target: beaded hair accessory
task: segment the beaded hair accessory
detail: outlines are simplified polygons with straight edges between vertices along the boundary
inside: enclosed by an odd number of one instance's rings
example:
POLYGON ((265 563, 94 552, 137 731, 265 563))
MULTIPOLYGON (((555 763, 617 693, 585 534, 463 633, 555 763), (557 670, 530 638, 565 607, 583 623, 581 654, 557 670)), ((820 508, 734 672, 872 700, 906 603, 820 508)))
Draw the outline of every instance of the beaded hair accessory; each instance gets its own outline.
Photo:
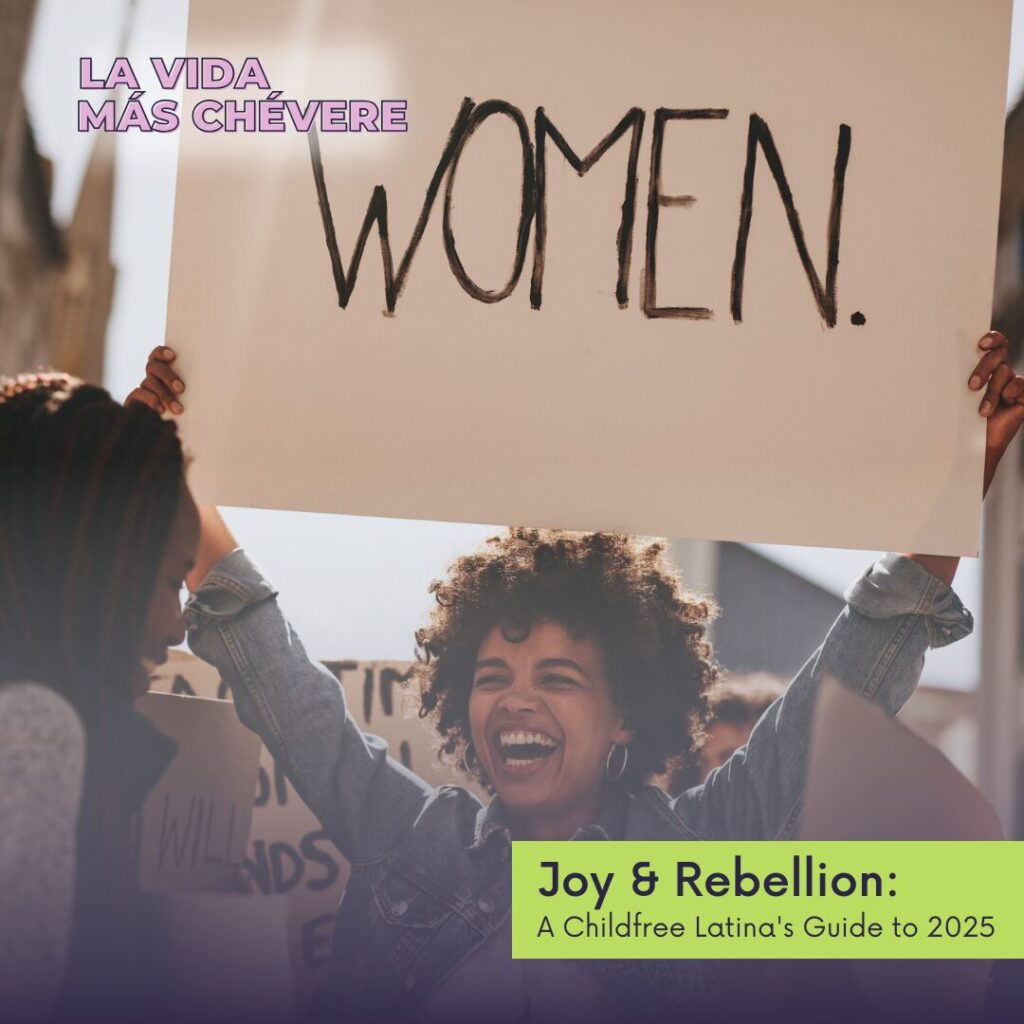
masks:
POLYGON ((64 400, 79 382, 76 378, 62 372, 50 371, 40 371, 33 373, 24 373, 13 376, 0 375, 0 407, 18 395, 35 391, 44 391, 49 393, 52 400, 58 403, 64 400))

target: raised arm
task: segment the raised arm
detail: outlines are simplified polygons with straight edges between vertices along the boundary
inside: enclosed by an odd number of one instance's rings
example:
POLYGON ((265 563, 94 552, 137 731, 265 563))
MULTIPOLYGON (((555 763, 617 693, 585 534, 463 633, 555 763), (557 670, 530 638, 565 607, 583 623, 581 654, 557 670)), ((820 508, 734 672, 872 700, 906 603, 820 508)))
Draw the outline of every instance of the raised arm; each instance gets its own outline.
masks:
POLYGON ((388 755, 385 741, 363 733, 347 710, 341 685, 331 673, 307 656, 304 647, 280 610, 274 590, 243 551, 235 550, 215 563, 186 606, 190 648, 216 668, 231 687, 238 715, 245 725, 257 732, 302 797, 324 825, 343 854, 353 863, 366 863, 383 857, 401 840, 433 793, 433 788, 388 755))
MULTIPOLYGON (((304 801, 311 807, 347 859, 358 865, 385 856, 411 827, 434 789, 389 756, 383 739, 364 734, 347 710, 340 682, 321 665, 311 660, 278 605, 276 592, 238 545, 216 508, 201 508, 201 535, 195 567, 186 582, 193 594, 185 609, 191 650, 218 670, 231 689, 241 722, 259 734, 304 801)), ((163 413, 180 414, 184 384, 173 369, 174 352, 161 346, 151 354, 145 380, 128 398, 145 402, 163 413)))
MULTIPOLYGON (((973 621, 951 589, 959 558, 929 555, 889 556, 872 566, 846 593, 847 605, 819 648, 784 693, 765 713, 752 732, 749 741, 701 786, 684 793, 676 802, 676 809, 698 833, 715 838, 784 838, 793 832, 801 806, 814 705, 820 680, 829 674, 895 715, 919 681, 927 648, 946 645, 970 633, 973 621)), ((984 488, 987 492, 1001 457, 1024 421, 1024 379, 1010 368, 1006 338, 991 331, 979 341, 980 356, 967 384, 972 391, 983 392, 978 412, 987 420, 984 488)))
POLYGON ((783 695, 766 710, 747 741, 725 764, 711 773, 705 783, 680 795, 674 807, 692 829, 707 839, 771 839, 791 837, 801 808, 814 707, 821 679, 832 676, 895 715, 912 693, 920 677, 927 648, 943 646, 969 634, 974 621, 953 591, 914 560, 891 554, 875 564, 846 591, 847 604, 821 646, 800 671, 783 695))
MULTIPOLYGON (((968 381, 968 387, 975 392, 984 390, 978 413, 987 420, 985 457, 983 476, 983 496, 987 494, 1002 456, 1024 421, 1024 377, 1015 374, 1009 363, 1009 346, 1006 338, 999 332, 990 331, 979 340, 981 356, 968 381)), ((947 584, 952 584, 959 562, 959 557, 912 554, 908 556, 947 584)))

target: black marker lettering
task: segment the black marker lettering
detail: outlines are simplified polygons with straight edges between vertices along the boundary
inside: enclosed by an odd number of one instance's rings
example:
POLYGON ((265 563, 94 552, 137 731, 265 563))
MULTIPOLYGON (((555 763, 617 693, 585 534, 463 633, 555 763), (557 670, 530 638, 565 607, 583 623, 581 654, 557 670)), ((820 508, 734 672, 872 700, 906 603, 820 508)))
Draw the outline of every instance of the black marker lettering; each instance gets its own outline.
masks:
POLYGON ((534 183, 534 152, 527 124, 521 110, 501 100, 489 100, 477 106, 470 116, 469 121, 456 143, 446 186, 442 229, 445 249, 451 269, 461 287, 474 298, 485 303, 494 303, 507 298, 514 289, 522 273, 534 211, 535 192, 534 183), (490 290, 481 287, 470 278, 458 254, 451 226, 452 199, 458 165, 466 144, 481 124, 489 117, 499 113, 510 118, 517 127, 522 151, 522 192, 514 260, 510 277, 502 288, 490 290))
POLYGON ((384 270, 386 313, 392 314, 404 286, 408 271, 423 234, 441 183, 465 134, 475 104, 467 97, 462 103, 445 147, 427 189, 420 215, 398 270, 394 271, 388 227, 387 191, 381 184, 375 187, 356 241, 347 273, 342 263, 324 175, 318 136, 315 127, 307 134, 314 179, 340 308, 346 308, 353 292, 364 249, 373 223, 377 223, 384 270))
POLYGON ((711 319, 714 311, 705 307, 694 307, 658 306, 656 269, 657 235, 661 207, 691 207, 697 200, 691 195, 667 196, 662 193, 661 177, 664 136, 666 123, 671 120, 685 120, 726 119, 729 110, 717 109, 678 110, 658 108, 655 112, 652 144, 646 240, 646 264, 644 273, 643 304, 644 315, 651 318, 711 319))
POLYGON ((630 129, 631 137, 621 218, 616 240, 618 270, 615 296, 621 309, 628 306, 628 278, 630 267, 636 203, 638 158, 645 117, 644 110, 632 107, 613 129, 585 157, 580 158, 546 114, 543 107, 537 107, 535 119, 536 153, 536 217, 534 255, 530 297, 532 309, 541 308, 547 233, 546 186, 546 138, 550 137, 577 175, 582 178, 607 151, 630 129))
POLYGON ((320 830, 305 834, 300 843, 300 852, 307 862, 319 864, 324 870, 322 877, 315 878, 307 877, 306 888, 314 892, 320 892, 331 888, 340 876, 340 866, 331 852, 335 849, 326 831, 320 830))
POLYGON ((762 149, 781 197, 801 263, 807 276, 821 317, 829 327, 834 327, 837 321, 836 280, 839 255, 840 229, 845 180, 851 145, 851 128, 843 123, 839 128, 828 229, 826 279, 823 287, 809 254, 800 220, 778 151, 767 123, 754 112, 750 118, 739 227, 732 276, 731 310, 734 322, 742 322, 742 301, 747 245, 752 215, 754 178, 758 145, 762 149))

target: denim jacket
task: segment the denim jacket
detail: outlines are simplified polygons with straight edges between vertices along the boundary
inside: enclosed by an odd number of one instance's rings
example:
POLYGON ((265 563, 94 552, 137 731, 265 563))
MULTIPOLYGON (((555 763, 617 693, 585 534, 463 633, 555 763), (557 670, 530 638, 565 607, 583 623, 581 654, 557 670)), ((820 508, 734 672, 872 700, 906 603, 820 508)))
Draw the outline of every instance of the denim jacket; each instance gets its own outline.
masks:
MULTIPOLYGON (((340 682, 308 655, 278 606, 275 591, 245 554, 238 549, 215 566, 188 605, 189 645, 230 683, 240 719, 260 736, 353 868, 337 917, 329 982, 336 1019, 404 1019, 508 920, 511 905, 510 838, 499 800, 486 805, 461 786, 432 787, 390 757, 384 741, 362 732, 347 711, 340 682)), ((653 785, 633 794, 612 786, 596 821, 576 833, 575 839, 782 839, 792 837, 800 812, 814 701, 820 678, 830 674, 894 715, 910 696, 920 676, 926 650, 958 640, 972 631, 972 618, 953 591, 913 561, 892 554, 874 564, 845 593, 847 603, 822 644, 754 728, 748 742, 702 784, 673 800, 653 785)), ((685 1011, 689 1019, 712 1020, 719 1014, 714 963, 698 961, 587 961, 581 962, 608 996, 638 1019, 659 1019, 685 1011)))

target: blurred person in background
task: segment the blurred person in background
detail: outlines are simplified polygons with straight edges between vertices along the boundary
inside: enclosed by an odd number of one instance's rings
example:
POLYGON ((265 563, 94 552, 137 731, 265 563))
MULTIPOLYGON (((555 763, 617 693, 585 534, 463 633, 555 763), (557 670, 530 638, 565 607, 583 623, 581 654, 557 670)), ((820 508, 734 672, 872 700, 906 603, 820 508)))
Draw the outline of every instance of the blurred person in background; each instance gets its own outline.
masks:
POLYGON ((173 756, 175 745, 132 708, 133 696, 147 689, 150 672, 185 635, 180 598, 184 577, 194 563, 199 518, 185 481, 183 452, 174 426, 140 404, 121 406, 105 391, 60 373, 0 377, 0 1021, 144 1019, 147 989, 147 963, 130 820, 173 756))
POLYGON ((711 771, 722 766, 735 751, 746 744, 755 725, 772 703, 785 692, 787 681, 770 673, 750 673, 727 676, 718 680, 707 692, 708 719, 704 729, 704 738, 697 752, 697 759, 661 776, 659 782, 671 795, 677 796, 685 790, 704 783, 711 771))

